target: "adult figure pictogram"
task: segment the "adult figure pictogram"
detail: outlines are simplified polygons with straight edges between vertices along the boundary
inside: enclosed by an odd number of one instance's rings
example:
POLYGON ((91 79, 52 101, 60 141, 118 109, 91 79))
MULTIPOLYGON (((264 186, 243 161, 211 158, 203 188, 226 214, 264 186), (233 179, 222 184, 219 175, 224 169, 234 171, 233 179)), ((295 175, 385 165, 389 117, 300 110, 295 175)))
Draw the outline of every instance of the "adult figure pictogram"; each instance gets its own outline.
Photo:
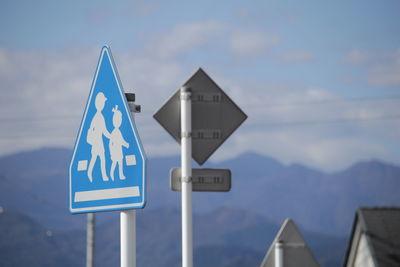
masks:
POLYGON ((104 109, 105 103, 107 99, 103 93, 99 92, 96 96, 95 101, 96 112, 91 122, 90 127, 87 134, 87 143, 91 145, 91 157, 89 165, 87 174, 90 182, 93 182, 93 176, 92 178, 93 169, 98 157, 100 158, 100 164, 102 177, 103 181, 109 181, 106 170, 105 151, 104 147, 103 136, 110 139, 111 135, 108 131, 106 127, 105 120, 102 111, 104 109))

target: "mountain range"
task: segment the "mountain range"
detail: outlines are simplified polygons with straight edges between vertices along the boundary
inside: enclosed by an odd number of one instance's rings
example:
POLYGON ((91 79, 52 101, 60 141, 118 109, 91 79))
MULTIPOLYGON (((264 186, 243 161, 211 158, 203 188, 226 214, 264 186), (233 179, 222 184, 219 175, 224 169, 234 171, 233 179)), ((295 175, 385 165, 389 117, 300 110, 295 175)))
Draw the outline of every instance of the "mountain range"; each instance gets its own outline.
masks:
MULTIPOLYGON (((232 191, 225 193, 211 193, 197 192, 193 193, 195 266, 258 266, 285 218, 290 217, 296 222, 322 266, 339 266, 342 261, 356 208, 361 205, 387 206, 400 205, 400 195, 396 193, 400 183, 400 167, 377 161, 361 162, 337 173, 326 173, 297 164, 285 165, 271 158, 253 153, 246 153, 233 159, 218 163, 207 163, 206 168, 229 168, 232 172, 232 191)), ((23 260, 36 259, 40 266, 84 266, 85 234, 85 215, 71 215, 68 210, 68 167, 71 154, 70 150, 58 148, 47 148, 0 157, 0 206, 3 211, 0 215, 0 260, 0 266, 26 266, 23 260)), ((169 168, 179 167, 179 157, 150 158, 148 169, 148 201, 145 209, 138 211, 137 245, 138 249, 138 266, 180 266, 180 194, 169 189, 169 168)), ((97 266, 118 266, 119 252, 119 220, 117 212, 97 213, 96 250, 97 266)))
MULTIPOLYGON (((264 217, 244 210, 221 208, 212 212, 194 216, 194 266, 259 266, 280 226, 264 217)), ((85 266, 85 230, 51 230, 41 225, 29 217, 13 210, 2 208, 0 215, 0 266, 85 266)), ((149 267, 154 266, 181 266, 180 234, 180 213, 178 209, 165 207, 157 209, 138 211, 137 222, 137 266, 149 267)), ((119 266, 119 218, 115 216, 102 223, 96 223, 95 267, 119 266)), ((302 230, 303 234, 322 266, 338 266, 342 261, 346 239, 302 230)))

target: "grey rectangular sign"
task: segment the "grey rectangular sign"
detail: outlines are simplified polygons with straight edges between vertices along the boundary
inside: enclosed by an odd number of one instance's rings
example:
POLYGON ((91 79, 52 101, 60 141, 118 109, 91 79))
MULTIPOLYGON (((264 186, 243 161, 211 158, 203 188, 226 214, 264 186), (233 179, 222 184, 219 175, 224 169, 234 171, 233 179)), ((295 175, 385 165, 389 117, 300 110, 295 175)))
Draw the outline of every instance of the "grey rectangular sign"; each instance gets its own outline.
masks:
MULTIPOLYGON (((198 169, 194 168, 192 171, 192 191, 205 192, 226 192, 230 191, 231 187, 231 171, 228 169, 198 169)), ((181 191, 181 168, 174 168, 170 170, 170 186, 171 190, 176 191, 181 191)))

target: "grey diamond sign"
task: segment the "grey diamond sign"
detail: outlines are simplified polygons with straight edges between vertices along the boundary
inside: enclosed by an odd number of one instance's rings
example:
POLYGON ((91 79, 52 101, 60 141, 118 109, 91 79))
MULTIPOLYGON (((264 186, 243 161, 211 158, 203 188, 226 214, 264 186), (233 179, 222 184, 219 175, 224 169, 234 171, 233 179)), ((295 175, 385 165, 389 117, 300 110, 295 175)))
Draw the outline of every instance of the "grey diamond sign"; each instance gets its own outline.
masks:
MULTIPOLYGON (((236 129, 246 120, 247 116, 228 96, 201 68, 183 85, 191 90, 192 110, 192 158, 201 166, 236 129)), ((176 92, 153 116, 177 142, 181 143, 180 92, 179 88, 176 92)))

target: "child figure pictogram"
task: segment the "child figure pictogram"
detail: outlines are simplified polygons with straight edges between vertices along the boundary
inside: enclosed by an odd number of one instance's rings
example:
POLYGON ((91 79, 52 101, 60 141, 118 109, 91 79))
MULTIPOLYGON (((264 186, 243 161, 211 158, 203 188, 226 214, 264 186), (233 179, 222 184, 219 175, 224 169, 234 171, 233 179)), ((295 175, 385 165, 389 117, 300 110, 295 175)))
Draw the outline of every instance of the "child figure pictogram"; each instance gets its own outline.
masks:
POLYGON ((109 144, 110 153, 112 162, 110 174, 112 180, 114 181, 114 174, 117 163, 119 167, 119 176, 121 180, 126 179, 123 172, 123 151, 122 146, 129 148, 129 143, 125 141, 119 129, 121 125, 122 121, 122 113, 118 109, 118 104, 112 110, 114 114, 113 117, 113 124, 114 128, 111 134, 109 144))

